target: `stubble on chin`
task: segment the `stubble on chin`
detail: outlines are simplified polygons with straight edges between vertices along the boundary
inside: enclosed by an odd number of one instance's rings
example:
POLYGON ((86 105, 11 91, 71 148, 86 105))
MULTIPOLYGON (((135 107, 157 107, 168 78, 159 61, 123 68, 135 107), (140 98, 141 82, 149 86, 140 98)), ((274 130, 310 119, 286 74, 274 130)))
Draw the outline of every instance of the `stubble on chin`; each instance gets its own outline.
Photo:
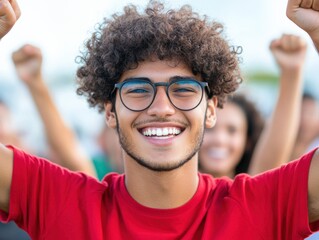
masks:
POLYGON ((186 163, 193 158, 193 157, 199 150, 203 140, 204 134, 204 129, 199 129, 194 139, 189 145, 188 149, 185 152, 184 148, 183 150, 186 154, 179 160, 172 162, 160 163, 149 160, 145 158, 139 153, 134 149, 134 145, 133 140, 130 140, 121 129, 119 124, 117 121, 117 130, 119 138, 120 144, 125 153, 129 156, 140 165, 150 170, 158 172, 164 172, 171 171, 177 169, 181 167, 186 163))

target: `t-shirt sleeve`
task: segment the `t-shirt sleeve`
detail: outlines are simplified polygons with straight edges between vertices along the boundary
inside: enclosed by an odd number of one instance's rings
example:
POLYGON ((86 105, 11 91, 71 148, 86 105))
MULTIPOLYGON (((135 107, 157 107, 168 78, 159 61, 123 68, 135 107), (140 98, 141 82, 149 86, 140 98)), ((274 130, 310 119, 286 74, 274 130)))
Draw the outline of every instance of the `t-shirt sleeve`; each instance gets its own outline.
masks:
POLYGON ((266 172, 255 177, 250 177, 246 175, 239 175, 234 181, 231 191, 232 196, 241 206, 253 225, 257 228, 266 239, 303 239, 308 236, 314 231, 319 231, 318 222, 309 224, 308 217, 308 176, 311 160, 315 150, 313 150, 299 159, 282 166, 282 167, 266 172))
POLYGON ((66 169, 52 163, 42 158, 35 157, 15 148, 9 147, 13 149, 14 155, 13 171, 10 195, 9 209, 8 213, 0 212, 0 221, 7 222, 13 220, 22 228, 28 232, 33 238, 34 236, 37 240, 39 236, 44 236, 46 231, 51 227, 63 210, 84 192, 79 191, 81 185, 85 185, 85 183, 90 177, 85 176, 84 174, 72 172, 66 169), (77 193, 74 189, 78 189, 77 193))

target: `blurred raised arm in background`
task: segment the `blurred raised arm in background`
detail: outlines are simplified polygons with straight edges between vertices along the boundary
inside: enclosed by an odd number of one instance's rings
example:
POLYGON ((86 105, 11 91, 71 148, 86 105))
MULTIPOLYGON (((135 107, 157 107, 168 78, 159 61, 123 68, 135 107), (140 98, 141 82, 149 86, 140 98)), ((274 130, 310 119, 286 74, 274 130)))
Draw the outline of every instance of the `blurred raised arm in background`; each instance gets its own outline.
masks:
POLYGON ((63 119, 56 106, 48 88, 43 78, 42 71, 42 54, 40 49, 31 45, 24 45, 12 54, 12 58, 19 78, 27 87, 32 97, 34 103, 39 113, 44 126, 46 136, 49 146, 55 157, 57 163, 73 171, 81 171, 90 175, 96 176, 93 164, 81 146, 74 132, 66 123, 63 119))
MULTIPOLYGON (((311 38, 318 52, 319 52, 319 0, 288 0, 287 8, 286 12, 288 17, 297 25, 305 31, 306 31, 311 38)), ((319 154, 317 150, 312 160, 309 172, 308 189, 308 206, 309 222, 319 220, 319 154)))
POLYGON ((308 151, 319 145, 319 106, 319 102, 315 96, 307 92, 303 93, 302 101, 299 129, 297 137, 294 148, 292 153, 291 160, 295 159, 299 157, 308 151))
POLYGON ((254 175, 279 166, 289 161, 294 145, 298 130, 301 105, 303 82, 303 72, 307 46, 305 40, 298 36, 285 34, 280 38, 273 40, 270 45, 270 49, 275 59, 280 71, 280 80, 279 93, 275 108, 269 121, 265 126, 259 139, 253 154, 249 168, 249 173, 254 175))
MULTIPOLYGON (((9 205, 10 188, 12 179, 13 161, 13 155, 12 151, 7 148, 0 143, 0 209, 8 211, 9 205)), ((20 9, 18 5, 15 0, 7 1, 9 0, 0 0, 0 39, 4 37, 8 33, 20 16, 20 9)))

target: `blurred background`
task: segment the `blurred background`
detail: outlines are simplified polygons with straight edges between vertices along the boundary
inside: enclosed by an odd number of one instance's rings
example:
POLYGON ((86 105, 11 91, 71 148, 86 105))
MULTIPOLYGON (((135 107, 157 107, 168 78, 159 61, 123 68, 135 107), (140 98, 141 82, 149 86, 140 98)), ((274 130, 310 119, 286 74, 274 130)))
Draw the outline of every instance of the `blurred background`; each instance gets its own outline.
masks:
MULTIPOLYGON (((12 31, 0 43, 0 99, 4 99, 12 110, 13 120, 23 135, 33 146, 36 141, 40 149, 44 143, 42 129, 38 116, 25 87, 17 78, 11 59, 11 53, 26 43, 31 43, 41 48, 44 56, 44 76, 53 94, 60 111, 67 122, 75 129, 81 140, 89 151, 94 151, 94 145, 90 140, 99 130, 103 123, 102 116, 98 114, 96 109, 90 109, 84 98, 76 96, 75 89, 75 72, 78 66, 75 61, 81 50, 84 42, 90 36, 98 22, 116 12, 121 12, 124 5, 132 3, 142 7, 148 2, 144 0, 118 0, 114 1, 106 0, 92 0, 88 1, 74 0, 59 0, 51 1, 29 0, 19 0, 22 16, 12 31)), ((217 20, 225 25, 225 34, 232 45, 243 47, 241 66, 245 77, 242 87, 258 105, 265 116, 269 115, 277 96, 278 78, 278 69, 269 50, 269 44, 272 39, 279 37, 283 33, 293 33, 304 37, 309 44, 305 73, 305 81, 304 88, 319 97, 319 78, 316 72, 319 65, 319 59, 309 37, 288 20, 285 14, 286 0, 273 0, 263 1, 243 0, 239 1, 231 0, 218 1, 214 0, 180 0, 178 1, 166 1, 168 7, 174 7, 189 4, 202 15, 206 15, 212 20, 217 20)))

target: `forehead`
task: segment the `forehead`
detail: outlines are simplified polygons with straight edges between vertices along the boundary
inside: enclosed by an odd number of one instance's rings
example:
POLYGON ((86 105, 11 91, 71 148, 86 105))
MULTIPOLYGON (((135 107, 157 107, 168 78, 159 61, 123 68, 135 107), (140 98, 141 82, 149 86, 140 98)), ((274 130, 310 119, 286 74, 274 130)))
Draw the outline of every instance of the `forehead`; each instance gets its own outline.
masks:
POLYGON ((229 102, 225 104, 223 109, 217 109, 217 123, 216 125, 220 124, 221 125, 225 125, 242 126, 240 127, 246 128, 247 126, 247 122, 245 114, 243 110, 237 105, 230 102, 229 102))
POLYGON ((201 80, 198 76, 195 76, 192 72, 190 67, 184 63, 171 60, 145 60, 147 61, 140 62, 136 68, 125 71, 120 78, 120 82, 121 82, 129 78, 144 77, 149 79, 154 82, 164 82, 169 81, 169 79, 176 76, 189 77, 193 77, 194 79, 201 80))

